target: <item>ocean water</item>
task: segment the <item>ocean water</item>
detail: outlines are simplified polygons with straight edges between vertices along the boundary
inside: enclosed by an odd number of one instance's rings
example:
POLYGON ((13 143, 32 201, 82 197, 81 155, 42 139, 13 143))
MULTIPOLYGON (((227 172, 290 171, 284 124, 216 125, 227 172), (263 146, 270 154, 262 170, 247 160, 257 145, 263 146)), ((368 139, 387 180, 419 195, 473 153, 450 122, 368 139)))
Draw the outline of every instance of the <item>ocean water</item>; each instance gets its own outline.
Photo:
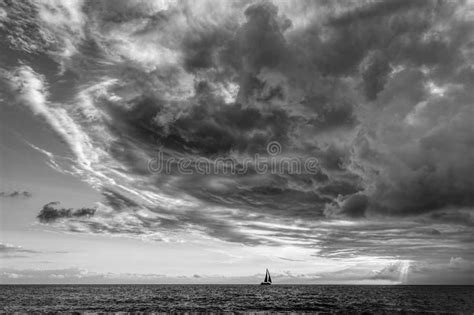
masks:
POLYGON ((15 286, 0 285, 0 313, 29 312, 67 313, 78 312, 98 313, 105 312, 180 312, 197 313, 201 312, 258 313, 362 313, 385 314, 438 313, 474 314, 474 286, 371 286, 339 285, 274 285, 270 286, 248 285, 19 285, 15 286))

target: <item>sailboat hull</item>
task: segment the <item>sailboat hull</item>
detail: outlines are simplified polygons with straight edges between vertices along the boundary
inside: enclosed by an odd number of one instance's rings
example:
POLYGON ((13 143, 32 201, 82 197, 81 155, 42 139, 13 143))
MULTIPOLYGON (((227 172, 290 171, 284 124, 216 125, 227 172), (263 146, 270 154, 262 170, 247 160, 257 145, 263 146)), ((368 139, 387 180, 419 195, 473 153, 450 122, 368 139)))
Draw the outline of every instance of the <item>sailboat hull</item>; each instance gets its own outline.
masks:
POLYGON ((263 282, 259 285, 271 285, 271 283, 269 282, 263 282))

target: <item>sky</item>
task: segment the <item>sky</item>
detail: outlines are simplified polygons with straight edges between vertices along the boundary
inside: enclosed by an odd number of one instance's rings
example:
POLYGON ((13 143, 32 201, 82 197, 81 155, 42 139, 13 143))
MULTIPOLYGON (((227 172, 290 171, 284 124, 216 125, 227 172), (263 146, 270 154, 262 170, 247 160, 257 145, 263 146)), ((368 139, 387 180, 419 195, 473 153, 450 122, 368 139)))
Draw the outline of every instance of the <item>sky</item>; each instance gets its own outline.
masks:
POLYGON ((292 0, 270 1, 161 1, 1 0, 0 9, 0 283, 260 283, 268 267, 276 284, 474 284, 474 1, 318 1, 292 0))

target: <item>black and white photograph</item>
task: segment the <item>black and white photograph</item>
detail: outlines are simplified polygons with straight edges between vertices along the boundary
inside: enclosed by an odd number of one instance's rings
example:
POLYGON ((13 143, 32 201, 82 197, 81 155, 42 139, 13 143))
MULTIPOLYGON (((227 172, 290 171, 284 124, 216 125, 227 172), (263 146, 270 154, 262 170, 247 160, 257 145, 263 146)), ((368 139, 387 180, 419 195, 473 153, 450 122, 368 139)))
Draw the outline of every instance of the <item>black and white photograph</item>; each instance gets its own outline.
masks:
POLYGON ((0 0, 0 314, 474 314, 474 0, 0 0))

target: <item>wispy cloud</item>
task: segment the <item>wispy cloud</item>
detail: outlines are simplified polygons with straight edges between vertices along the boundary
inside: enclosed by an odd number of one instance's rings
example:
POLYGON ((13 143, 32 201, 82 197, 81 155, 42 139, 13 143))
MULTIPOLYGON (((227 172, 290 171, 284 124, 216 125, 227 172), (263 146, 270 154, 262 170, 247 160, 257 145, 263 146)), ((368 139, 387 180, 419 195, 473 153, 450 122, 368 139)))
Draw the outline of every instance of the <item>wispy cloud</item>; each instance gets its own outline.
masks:
POLYGON ((9 244, 0 243, 0 252, 3 253, 38 253, 37 251, 26 249, 20 246, 17 246, 9 244))
POLYGON ((20 246, 11 245, 11 244, 0 243, 0 259, 19 258, 28 257, 28 255, 40 253, 39 251, 28 249, 26 249, 20 246))

